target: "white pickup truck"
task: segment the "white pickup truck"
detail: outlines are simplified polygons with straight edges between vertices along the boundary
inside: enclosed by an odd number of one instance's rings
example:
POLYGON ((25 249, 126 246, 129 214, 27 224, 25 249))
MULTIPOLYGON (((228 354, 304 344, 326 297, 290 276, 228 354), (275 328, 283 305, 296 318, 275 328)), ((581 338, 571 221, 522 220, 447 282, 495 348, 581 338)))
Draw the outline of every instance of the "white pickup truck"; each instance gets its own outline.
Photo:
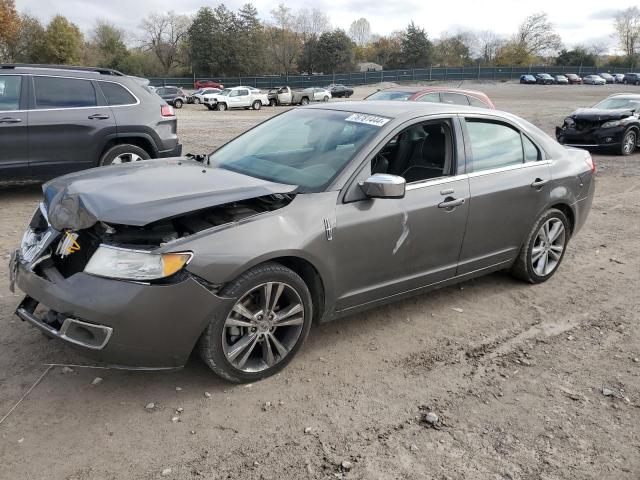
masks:
POLYGON ((203 95, 203 104, 210 110, 214 110, 223 111, 232 108, 241 108, 259 110, 261 107, 269 104, 268 95, 257 89, 250 87, 238 86, 240 87, 227 88, 217 93, 203 95))

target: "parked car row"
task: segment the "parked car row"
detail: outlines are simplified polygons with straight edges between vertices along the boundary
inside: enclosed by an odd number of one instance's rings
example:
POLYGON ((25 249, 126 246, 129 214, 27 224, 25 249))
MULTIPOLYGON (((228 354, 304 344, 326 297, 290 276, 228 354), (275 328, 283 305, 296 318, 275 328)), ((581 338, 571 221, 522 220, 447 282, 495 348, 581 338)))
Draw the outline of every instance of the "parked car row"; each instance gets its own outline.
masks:
POLYGON ((600 85, 617 83, 626 84, 640 84, 640 74, 633 73, 623 74, 621 73, 611 74, 604 72, 603 73, 586 75, 582 77, 574 73, 560 74, 553 76, 547 73, 525 74, 520 77, 520 84, 538 84, 547 85, 558 84, 562 85, 575 84, 581 84, 600 85))

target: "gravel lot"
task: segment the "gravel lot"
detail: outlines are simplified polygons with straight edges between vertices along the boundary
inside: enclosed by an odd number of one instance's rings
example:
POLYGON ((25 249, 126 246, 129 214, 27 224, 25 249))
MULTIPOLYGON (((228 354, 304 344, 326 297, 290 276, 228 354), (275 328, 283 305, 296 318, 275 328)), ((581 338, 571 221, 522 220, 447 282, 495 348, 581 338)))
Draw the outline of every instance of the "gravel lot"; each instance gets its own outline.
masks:
MULTIPOLYGON (((530 286, 496 274, 314 328, 298 357, 280 375, 252 385, 236 386, 217 380, 196 357, 181 372, 155 373, 54 366, 0 427, 0 479, 317 479, 640 479, 640 153, 626 158, 594 154, 598 169, 597 195, 587 225, 570 244, 560 271, 546 285, 530 286), (431 410, 439 417, 433 426, 422 419, 431 410)), ((60 342, 50 341, 12 315, 20 296, 9 294, 6 262, 39 198, 39 186, 0 186, 0 420, 47 369, 47 364, 89 364, 80 354, 60 342)), ((574 108, 591 104, 622 86, 522 86, 515 84, 478 84, 464 82, 466 87, 483 89, 500 108, 521 115, 549 132, 574 108)), ((179 111, 179 129, 187 152, 204 153, 283 109, 267 108, 260 111, 209 112, 201 106, 189 105, 179 111)), ((373 89, 358 88, 353 98, 361 98, 373 89)))

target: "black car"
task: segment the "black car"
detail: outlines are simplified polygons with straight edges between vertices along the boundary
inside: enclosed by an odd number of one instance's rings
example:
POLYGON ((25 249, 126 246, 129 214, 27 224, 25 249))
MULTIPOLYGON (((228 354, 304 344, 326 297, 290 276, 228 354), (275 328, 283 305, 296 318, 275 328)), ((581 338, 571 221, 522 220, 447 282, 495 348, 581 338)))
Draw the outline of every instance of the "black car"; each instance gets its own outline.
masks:
POLYGON ((638 116, 640 109, 640 95, 628 94, 616 94, 608 97, 591 108, 579 109, 566 118, 562 126, 556 128, 556 136, 559 143, 567 145, 586 148, 591 147, 609 147, 616 150, 620 155, 631 155, 638 144, 640 137, 640 120, 638 116))
POLYGON ((535 76, 528 74, 524 74, 526 75, 521 75, 520 80, 519 79, 520 84, 536 84, 537 80, 535 76))
POLYGON ((569 84, 569 80, 565 75, 559 74, 561 75, 557 75, 554 77, 554 81, 556 84, 563 85, 567 85, 569 84))
POLYGON ((330 90, 333 98, 348 98, 354 93, 353 89, 342 84, 332 84, 327 87, 328 90, 330 90))
POLYGON ((553 77, 549 74, 545 73, 539 73, 535 74, 535 76, 537 84, 547 85, 551 85, 555 83, 555 81, 553 77))
POLYGON ((187 96, 185 92, 180 88, 176 87, 160 87, 156 89, 156 94, 158 95, 170 105, 178 109, 182 108, 183 104, 187 102, 187 96))
POLYGON ((177 121, 173 108, 132 78, 114 70, 98 68, 13 64, 0 67, 0 174, 0 180, 34 179, 42 180, 93 167, 153 158, 180 156, 182 149, 177 134, 177 121))
POLYGON ((623 84, 627 84, 640 85, 640 73, 626 73, 623 78, 622 81, 623 84))

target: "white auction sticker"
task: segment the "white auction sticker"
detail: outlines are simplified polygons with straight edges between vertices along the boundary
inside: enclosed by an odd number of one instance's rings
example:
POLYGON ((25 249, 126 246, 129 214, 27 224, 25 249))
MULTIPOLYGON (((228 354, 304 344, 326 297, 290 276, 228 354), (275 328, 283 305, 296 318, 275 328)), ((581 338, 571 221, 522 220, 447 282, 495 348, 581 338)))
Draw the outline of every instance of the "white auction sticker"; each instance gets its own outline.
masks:
POLYGON ((374 115, 364 114, 353 114, 348 117, 344 120, 351 122, 366 124, 380 127, 384 125, 391 120, 387 118, 374 115))

